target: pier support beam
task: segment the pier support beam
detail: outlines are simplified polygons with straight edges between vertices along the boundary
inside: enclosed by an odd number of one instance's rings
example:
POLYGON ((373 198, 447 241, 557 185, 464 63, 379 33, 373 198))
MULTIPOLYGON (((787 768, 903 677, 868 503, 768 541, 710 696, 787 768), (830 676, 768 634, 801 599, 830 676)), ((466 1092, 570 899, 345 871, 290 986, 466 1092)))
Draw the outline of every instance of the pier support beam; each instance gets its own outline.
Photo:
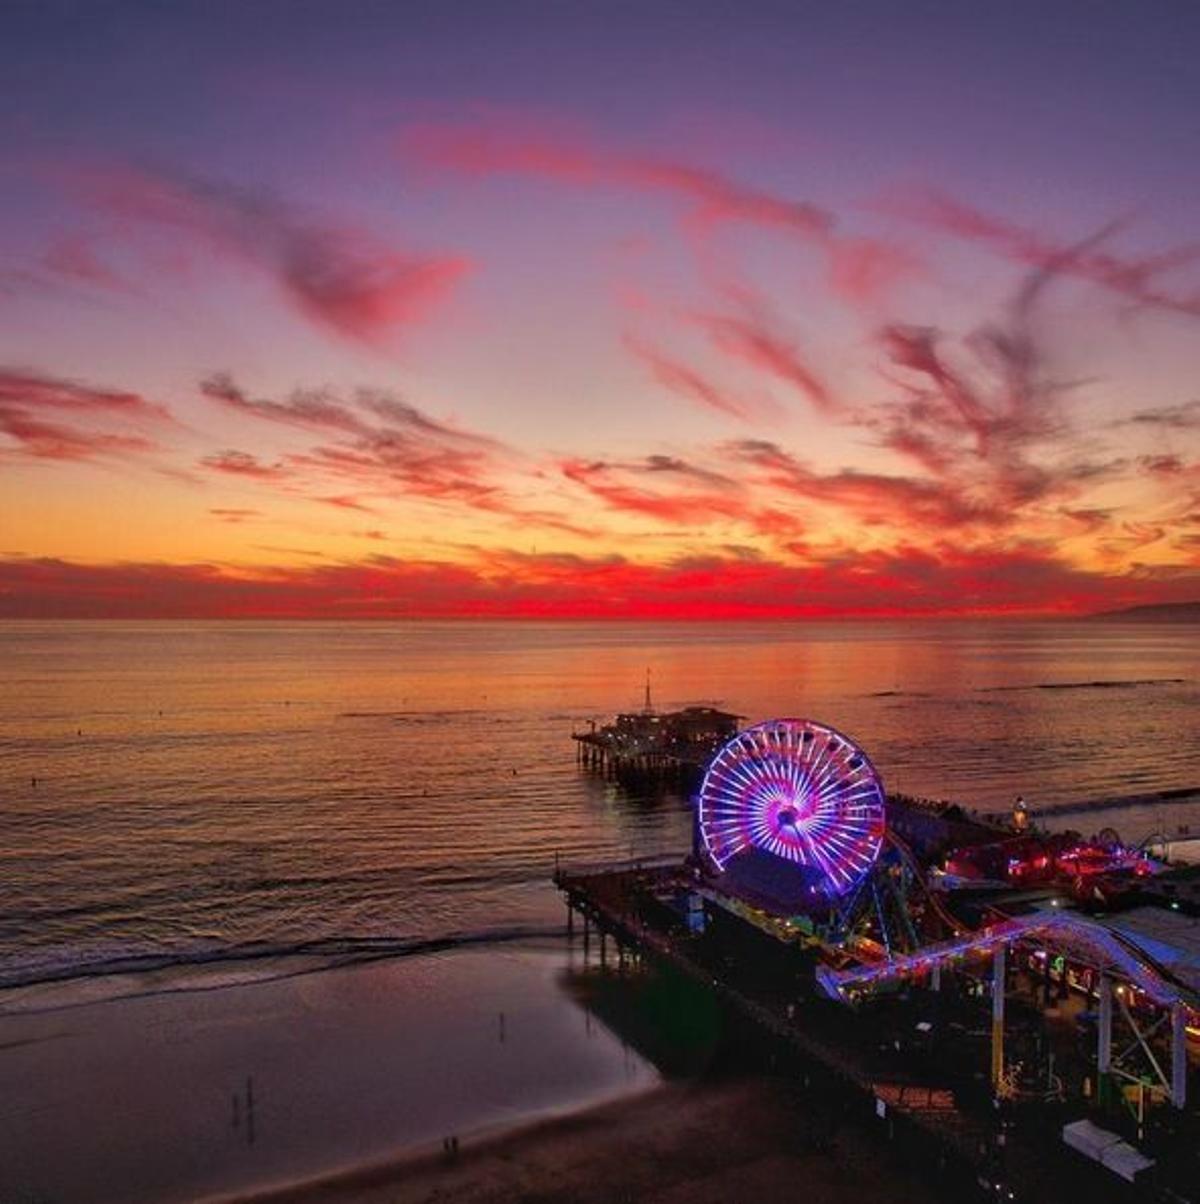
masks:
POLYGON ((1113 989, 1112 979, 1106 974, 1101 974, 1099 982, 1098 1041, 1098 1073, 1104 1075, 1111 1073, 1112 1049, 1113 989))
POLYGON ((1188 1071, 1186 1041, 1186 1010, 1184 1004, 1178 1000, 1172 1005, 1171 1024, 1171 1103, 1180 1110, 1186 1106, 1187 1076, 1188 1071))
POLYGON ((992 1008, 992 1081, 993 1089, 998 1091, 1003 1077, 1004 1069, 1004 1035, 1007 947, 1002 944, 995 949, 993 965, 992 1008))

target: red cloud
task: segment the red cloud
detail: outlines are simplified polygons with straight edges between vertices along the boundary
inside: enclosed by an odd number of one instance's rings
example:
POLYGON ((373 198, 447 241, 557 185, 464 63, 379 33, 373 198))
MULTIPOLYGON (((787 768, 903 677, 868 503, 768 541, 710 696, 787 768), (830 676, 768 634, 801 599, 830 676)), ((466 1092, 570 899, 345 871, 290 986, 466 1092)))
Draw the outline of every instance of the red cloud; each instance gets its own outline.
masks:
POLYGON ((725 492, 681 492, 661 493, 631 485, 621 480, 622 473, 629 469, 602 461, 566 460, 560 466, 562 474, 617 511, 637 514, 677 524, 702 524, 715 519, 738 519, 744 514, 744 507, 736 498, 725 492))
POLYGON ((1125 461, 1119 459, 1100 464, 1061 458, 1050 465, 1032 454, 1052 446, 1068 451, 1062 401, 1066 387, 1046 369, 1036 318, 1039 301, 1052 281, 1089 252, 1095 238, 1061 253, 1057 263, 1031 271, 1014 298, 1004 319, 975 330, 955 347, 933 328, 894 324, 881 331, 880 341, 891 363, 884 375, 901 394, 900 399, 860 412, 859 423, 878 432, 883 445, 915 461, 951 491, 974 498, 977 506, 1012 513, 1031 502, 1074 498, 1086 483, 1125 468, 1125 461))
POLYGON ((330 390, 298 390, 283 400, 250 398, 228 375, 217 375, 203 383, 202 392, 216 403, 267 422, 324 433, 330 438, 303 451, 285 453, 276 464, 268 464, 243 451, 224 451, 204 458, 200 464, 214 471, 274 483, 288 493, 325 505, 375 514, 376 510, 365 498, 420 499, 464 506, 529 526, 547 527, 583 536, 591 534, 556 512, 524 506, 500 482, 502 471, 521 460, 515 451, 492 437, 438 420, 388 392, 360 389, 345 397, 330 390))
POLYGON ((0 402, 19 405, 34 409, 50 409, 81 414, 103 413, 161 421, 170 420, 170 414, 165 407, 130 391, 102 389, 57 377, 7 368, 0 368, 0 402))
MULTIPOLYGON (((393 395, 361 389, 346 399, 328 390, 297 391, 284 400, 252 399, 227 375, 217 375, 201 384, 203 394, 222 405, 268 422, 340 436, 338 440, 286 455, 277 465, 265 464, 245 452, 227 451, 206 457, 201 464, 215 471, 287 483, 290 492, 334 480, 376 493, 398 493, 479 503, 495 499, 496 488, 485 478, 503 447, 491 438, 441 423, 393 395)), ((330 496, 321 494, 312 498, 325 504, 370 512, 370 507, 350 493, 330 496)))
POLYGON ((1083 251, 1047 240, 1029 230, 936 192, 894 207, 906 217, 988 246, 1013 261, 1086 279, 1146 306, 1200 317, 1200 290, 1189 293, 1172 292, 1154 284, 1158 277, 1200 260, 1200 245, 1187 246, 1140 259, 1126 259, 1090 246, 1083 251))
POLYGON ((49 246, 43 257, 43 265, 51 272, 63 279, 118 292, 133 292, 132 286, 121 275, 100 259, 96 253, 93 239, 81 234, 74 234, 60 238, 49 246))
POLYGON ((935 388, 934 396, 947 403, 951 412, 949 417, 953 425, 966 429, 974 438, 978 454, 986 457, 994 429, 1002 419, 989 410, 966 379, 947 365, 936 347, 937 334, 933 329, 892 325, 882 331, 882 342, 892 361, 898 366, 926 379, 935 388))
POLYGON ((0 431, 16 445, 7 452, 35 459, 80 461, 154 452, 158 444, 143 434, 112 430, 113 423, 141 428, 169 423, 170 415, 164 407, 132 392, 102 389, 43 374, 0 368, 0 431))
POLYGON ((577 140, 571 142, 532 130, 423 125, 409 127, 402 136, 402 150, 431 164, 473 174, 513 173, 546 177, 577 185, 616 184, 664 192, 689 202, 694 219, 703 223, 737 220, 787 229, 812 238, 830 234, 835 221, 828 211, 809 203, 782 199, 744 186, 715 171, 654 159, 607 153, 577 140))
POLYGON ((761 484, 813 502, 841 507, 866 524, 906 528, 919 527, 931 530, 972 525, 1001 526, 1014 520, 1007 511, 974 502, 970 497, 944 483, 844 469, 827 474, 809 468, 775 444, 764 440, 746 440, 725 445, 725 452, 733 458, 758 470, 761 484))
POLYGON ((1160 455, 1147 455, 1138 457, 1138 465, 1145 471, 1156 476, 1175 476, 1185 472, 1185 465, 1180 456, 1173 454, 1162 454, 1160 455))
POLYGON ((16 442, 21 453, 32 458, 52 460, 90 460, 113 454, 148 452, 153 451, 156 445, 150 440, 137 436, 126 436, 85 431, 35 418, 17 408, 0 405, 0 431, 16 442))
POLYGON ((748 422, 761 409, 753 403, 725 392, 695 370, 667 356, 632 336, 627 336, 624 343, 648 368, 656 381, 674 393, 705 408, 748 422))
POLYGON ((922 269, 916 258, 909 252, 874 239, 843 237, 831 242, 829 276, 831 285, 839 296, 861 303, 871 302, 890 292, 897 284, 918 274, 922 269))
POLYGON ((400 252, 362 231, 326 223, 272 196, 214 182, 180 176, 154 175, 126 170, 78 176, 88 200, 122 217, 190 234, 225 254, 268 273, 302 314, 340 335, 375 344, 396 328, 424 317, 462 277, 469 266, 462 256, 422 256, 400 252))
POLYGON ((1029 613, 1078 613, 1146 602, 1194 599, 1200 592, 1200 575, 1181 573, 1168 578, 1132 575, 1117 577, 1074 570, 1034 552, 966 553, 943 547, 933 554, 904 550, 858 556, 851 572, 838 562, 800 567, 743 557, 692 558, 665 565, 638 565, 617 557, 542 556, 493 551, 471 566, 376 557, 359 562, 234 571, 207 564, 174 565, 146 564, 83 565, 52 559, 0 559, 0 618, 166 618, 273 617, 318 618, 477 617, 728 619, 1029 613))
POLYGON ((1185 403, 1141 411, 1134 414, 1128 419, 1130 423, 1176 431, 1200 430, 1200 398, 1185 403))
POLYGON ((250 398, 228 373, 217 373, 200 384, 204 396, 236 411, 267 421, 295 427, 348 434, 369 438, 382 433, 394 437, 420 437, 458 446, 497 450, 502 446, 492 438, 438 421, 399 397, 381 390, 359 389, 346 398, 329 389, 296 390, 283 401, 250 398), (375 419, 382 419, 386 425, 382 426, 375 419))
POLYGON ((513 174, 542 178, 577 187, 615 186, 662 194, 684 204, 687 230, 703 245, 716 224, 738 222, 789 233, 821 248, 828 256, 830 283, 836 292, 852 301, 869 300, 917 268, 913 256, 874 239, 846 237, 835 233, 836 219, 828 209, 814 203, 781 197, 745 185, 719 172, 671 160, 612 152, 594 145, 577 133, 569 137, 539 129, 492 121, 486 127, 430 124, 409 126, 400 136, 401 153, 433 166, 474 175, 513 174))
POLYGON ((217 507, 208 509, 208 513, 224 522, 237 524, 249 519, 263 516, 260 511, 248 508, 233 508, 217 507))
POLYGON ((679 526, 704 526, 716 521, 735 522, 763 535, 795 538, 803 529, 799 519, 776 509, 762 509, 746 502, 739 485, 729 477, 667 457, 650 457, 645 461, 626 464, 574 459, 565 461, 559 466, 564 475, 614 511, 646 517, 679 526), (648 476, 681 480, 701 488, 665 491, 648 489, 630 482, 631 477, 644 480, 648 476))
POLYGON ((709 315, 697 315, 695 320, 703 326, 719 350, 793 387, 807 397, 819 411, 829 415, 841 409, 825 384, 807 364, 794 344, 772 331, 761 317, 733 317, 709 315))
POLYGON ((313 499, 333 507, 340 509, 366 513, 375 513, 375 510, 352 496, 340 495, 313 499))
POLYGON ((363 421, 344 404, 319 391, 298 391, 283 403, 268 399, 251 399, 227 373, 217 373, 200 384, 201 395, 230 409, 262 419, 307 429, 330 430, 358 433, 363 429, 363 421))

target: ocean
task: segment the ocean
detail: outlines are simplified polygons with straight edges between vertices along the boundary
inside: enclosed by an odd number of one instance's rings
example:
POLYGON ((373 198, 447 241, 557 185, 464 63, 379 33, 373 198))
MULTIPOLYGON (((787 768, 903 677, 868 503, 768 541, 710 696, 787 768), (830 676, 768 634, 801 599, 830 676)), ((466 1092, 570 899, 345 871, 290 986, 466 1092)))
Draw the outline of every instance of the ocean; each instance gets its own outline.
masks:
MULTIPOLYGON (((1084 801, 1199 785, 1200 643, 1190 628, 1095 622, 992 622, 835 624, 12 622, 0 625, 0 982, 8 996, 50 981, 86 996, 158 986, 246 981, 308 965, 393 957, 461 944, 518 940, 557 932, 565 916, 549 882, 554 864, 685 852, 692 834, 687 800, 669 792, 637 793, 590 775, 576 764, 571 731, 641 705, 648 670, 656 707, 715 703, 752 721, 779 716, 815 717, 851 735, 868 751, 889 788, 999 810, 1018 793, 1047 815, 1084 801)), ((1134 840, 1159 827, 1200 826, 1200 796, 1093 815, 1063 811, 1085 832, 1110 823, 1134 840)))

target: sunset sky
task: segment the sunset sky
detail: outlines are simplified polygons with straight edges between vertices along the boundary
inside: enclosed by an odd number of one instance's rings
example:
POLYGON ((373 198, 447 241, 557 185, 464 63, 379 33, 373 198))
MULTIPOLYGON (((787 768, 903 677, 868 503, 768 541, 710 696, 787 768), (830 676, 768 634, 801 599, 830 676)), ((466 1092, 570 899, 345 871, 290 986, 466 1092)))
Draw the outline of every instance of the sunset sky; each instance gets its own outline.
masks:
POLYGON ((0 616, 368 616, 741 617, 1074 612, 1200 597, 1200 7, 1189 3, 481 3, 38 3, 8 0, 0 19, 0 616))

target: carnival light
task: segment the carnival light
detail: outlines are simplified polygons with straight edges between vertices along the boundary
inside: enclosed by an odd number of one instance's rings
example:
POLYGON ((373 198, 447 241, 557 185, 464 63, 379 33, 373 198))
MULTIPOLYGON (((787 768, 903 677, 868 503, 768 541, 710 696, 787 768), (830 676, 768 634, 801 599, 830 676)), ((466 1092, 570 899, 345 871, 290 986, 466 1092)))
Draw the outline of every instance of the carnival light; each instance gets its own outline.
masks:
POLYGON ((748 728, 726 743, 711 762, 699 792, 699 828, 707 854, 717 870, 723 871, 740 855, 757 850, 804 868, 818 893, 832 898, 846 894, 868 873, 878 856, 884 833, 884 791, 878 775, 863 751, 853 741, 831 728, 809 720, 780 718, 748 728))
POLYGON ((817 969, 817 980, 827 994, 834 998, 923 971, 961 956, 992 954, 997 947, 1021 940, 1039 940, 1070 951, 1107 972, 1122 976, 1134 988, 1163 1007, 1182 999, 1195 1008, 1198 997, 1196 991, 1163 967, 1128 934, 1118 932, 1081 915, 1060 911, 1049 913, 1037 913, 1006 919, 964 938, 940 942, 916 952, 869 964, 837 969, 826 965, 817 969))

